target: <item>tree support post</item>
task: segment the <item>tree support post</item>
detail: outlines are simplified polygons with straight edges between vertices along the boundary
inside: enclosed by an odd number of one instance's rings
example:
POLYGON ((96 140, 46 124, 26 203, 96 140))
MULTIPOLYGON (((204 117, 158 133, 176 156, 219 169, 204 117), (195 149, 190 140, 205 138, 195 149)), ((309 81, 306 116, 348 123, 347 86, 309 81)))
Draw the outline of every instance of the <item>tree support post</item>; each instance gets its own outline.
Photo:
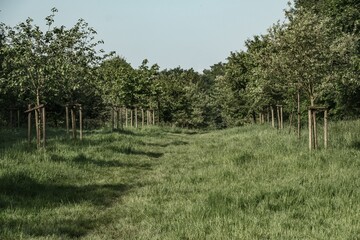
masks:
POLYGON ((142 129, 144 126, 144 109, 141 109, 141 113, 142 125, 142 129))
POLYGON ((153 108, 152 113, 152 125, 155 125, 155 111, 153 108))
POLYGON ((29 111, 31 108, 31 106, 29 103, 28 108, 29 113, 28 111, 28 142, 30 145, 31 141, 31 111, 29 111))
POLYGON ((125 108, 125 126, 128 127, 128 110, 129 109, 125 108))
POLYGON ((272 127, 275 128, 275 124, 274 113, 274 109, 275 108, 271 107, 271 115, 272 127))
POLYGON ((66 127, 67 135, 69 135, 69 107, 67 104, 65 108, 66 112, 66 127))
POLYGON ((82 109, 82 105, 79 105, 79 124, 80 135, 79 137, 81 141, 83 138, 83 122, 82 109))
POLYGON ((309 149, 311 152, 312 148, 312 136, 313 138, 312 129, 312 111, 310 108, 308 111, 308 122, 309 138, 309 149))
POLYGON ((138 112, 136 107, 135 110, 135 128, 138 128, 138 112))

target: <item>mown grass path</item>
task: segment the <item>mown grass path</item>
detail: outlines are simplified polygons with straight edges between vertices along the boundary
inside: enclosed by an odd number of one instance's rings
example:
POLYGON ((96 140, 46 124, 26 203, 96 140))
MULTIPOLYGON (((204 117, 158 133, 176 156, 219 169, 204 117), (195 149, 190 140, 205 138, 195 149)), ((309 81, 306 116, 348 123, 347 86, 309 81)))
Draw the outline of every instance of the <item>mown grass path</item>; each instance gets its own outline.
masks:
POLYGON ((74 238, 95 239, 356 239, 360 234, 360 132, 360 121, 331 124, 331 143, 329 151, 320 150, 310 154, 307 149, 306 136, 299 143, 294 136, 279 132, 266 126, 250 126, 218 131, 201 132, 157 127, 140 130, 117 132, 98 131, 88 132, 83 142, 66 140, 61 131, 53 131, 46 150, 38 151, 18 139, 25 139, 22 132, 3 131, 0 140, 0 239, 69 239, 74 238))

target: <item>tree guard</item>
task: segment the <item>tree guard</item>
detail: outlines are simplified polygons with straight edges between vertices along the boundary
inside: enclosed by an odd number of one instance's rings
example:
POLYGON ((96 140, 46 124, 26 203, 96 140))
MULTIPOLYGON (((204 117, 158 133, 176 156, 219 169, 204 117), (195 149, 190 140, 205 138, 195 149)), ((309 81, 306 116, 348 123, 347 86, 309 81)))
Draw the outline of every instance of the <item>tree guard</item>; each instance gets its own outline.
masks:
POLYGON ((310 106, 308 109, 308 119, 309 139, 309 150, 316 149, 318 148, 317 130, 316 125, 316 113, 319 112, 323 112, 324 114, 324 148, 327 149, 328 143, 328 109, 327 107, 315 106, 310 106))
POLYGON ((29 109, 24 112, 28 114, 28 139, 29 145, 31 142, 31 113, 34 112, 35 114, 35 122, 36 132, 37 146, 38 150, 41 146, 41 142, 43 147, 45 147, 46 143, 46 127, 45 108, 44 104, 39 105, 32 108, 30 104, 29 103, 28 108, 29 109))
POLYGON ((78 112, 79 118, 79 137, 81 141, 83 138, 83 120, 82 105, 80 104, 69 104, 65 106, 66 108, 66 123, 67 133, 69 136, 69 110, 70 108, 70 113, 72 129, 72 138, 75 139, 77 138, 76 119, 76 112, 78 112))

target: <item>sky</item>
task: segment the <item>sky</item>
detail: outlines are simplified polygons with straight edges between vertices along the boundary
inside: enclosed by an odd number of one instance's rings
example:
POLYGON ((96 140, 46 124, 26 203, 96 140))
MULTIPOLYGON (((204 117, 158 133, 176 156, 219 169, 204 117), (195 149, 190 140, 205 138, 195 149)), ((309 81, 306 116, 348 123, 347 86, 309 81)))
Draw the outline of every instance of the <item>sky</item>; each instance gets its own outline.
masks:
POLYGON ((284 11, 287 7, 288 0, 0 0, 0 22, 13 26, 31 17, 36 25, 45 26, 45 17, 51 14, 51 8, 56 7, 58 11, 55 18, 55 25, 59 26, 63 25, 70 29, 81 17, 97 31, 97 40, 104 40, 103 48, 106 52, 115 51, 120 56, 124 58, 134 67, 138 67, 145 58, 152 64, 157 63, 161 69, 181 67, 187 69, 191 68, 200 72, 219 62, 226 62, 226 58, 233 52, 245 49, 245 41, 255 35, 265 34, 268 28, 278 21, 284 22, 284 11))

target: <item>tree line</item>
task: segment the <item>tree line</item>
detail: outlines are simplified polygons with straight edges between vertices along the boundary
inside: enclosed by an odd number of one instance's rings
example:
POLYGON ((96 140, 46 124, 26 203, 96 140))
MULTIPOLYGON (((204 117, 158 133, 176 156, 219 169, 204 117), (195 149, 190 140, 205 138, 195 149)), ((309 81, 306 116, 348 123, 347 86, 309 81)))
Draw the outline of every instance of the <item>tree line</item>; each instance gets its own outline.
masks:
POLYGON ((54 125, 58 124, 64 113, 66 104, 80 103, 84 108, 86 118, 107 121, 110 106, 122 106, 128 108, 155 109, 161 123, 193 128, 221 128, 242 125, 251 121, 256 121, 258 114, 268 112, 270 108, 279 105, 284 105, 285 117, 296 111, 305 120, 307 107, 320 105, 328 107, 332 118, 340 119, 358 117, 360 113, 360 83, 359 79, 360 65, 360 3, 356 0, 296 0, 285 12, 286 20, 272 25, 265 34, 253 37, 245 42, 246 49, 242 51, 232 52, 224 63, 217 63, 200 73, 190 69, 177 68, 161 70, 157 64, 152 65, 145 59, 139 67, 134 68, 122 57, 99 50, 104 41, 97 41, 97 32, 81 19, 72 27, 56 26, 54 21, 57 10, 52 8, 52 14, 45 18, 47 30, 43 31, 31 18, 13 27, 0 23, 0 106, 2 110, 0 114, 0 124, 6 124, 8 117, 6 109, 15 108, 23 109, 30 104, 38 105, 45 104, 51 113, 49 117, 54 125))

